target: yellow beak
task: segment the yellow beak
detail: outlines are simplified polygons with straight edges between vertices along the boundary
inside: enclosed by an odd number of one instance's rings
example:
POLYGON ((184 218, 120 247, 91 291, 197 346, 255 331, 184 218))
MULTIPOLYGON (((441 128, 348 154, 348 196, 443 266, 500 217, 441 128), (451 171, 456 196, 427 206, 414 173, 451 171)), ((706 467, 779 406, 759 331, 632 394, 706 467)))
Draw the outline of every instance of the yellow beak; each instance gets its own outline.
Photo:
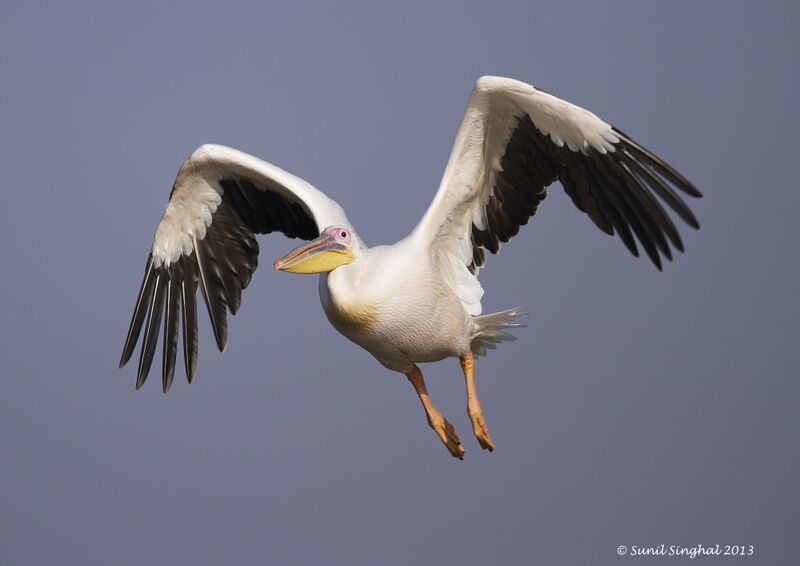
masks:
POLYGON ((324 234, 318 238, 296 248, 281 258, 275 261, 273 265, 274 269, 291 273, 308 274, 329 272, 336 268, 353 262, 355 258, 351 250, 342 244, 334 240, 329 236, 324 234))

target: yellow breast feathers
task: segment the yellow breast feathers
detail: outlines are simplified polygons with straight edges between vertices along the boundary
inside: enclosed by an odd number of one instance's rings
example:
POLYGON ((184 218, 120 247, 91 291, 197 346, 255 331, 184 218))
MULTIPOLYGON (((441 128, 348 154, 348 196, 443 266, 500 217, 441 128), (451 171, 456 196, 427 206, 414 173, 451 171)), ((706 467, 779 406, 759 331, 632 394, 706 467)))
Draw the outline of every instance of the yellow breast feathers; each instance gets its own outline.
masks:
POLYGON ((339 325, 354 328, 368 328, 374 326, 378 320, 378 309, 377 305, 367 302, 348 302, 331 300, 327 313, 332 322, 339 325))

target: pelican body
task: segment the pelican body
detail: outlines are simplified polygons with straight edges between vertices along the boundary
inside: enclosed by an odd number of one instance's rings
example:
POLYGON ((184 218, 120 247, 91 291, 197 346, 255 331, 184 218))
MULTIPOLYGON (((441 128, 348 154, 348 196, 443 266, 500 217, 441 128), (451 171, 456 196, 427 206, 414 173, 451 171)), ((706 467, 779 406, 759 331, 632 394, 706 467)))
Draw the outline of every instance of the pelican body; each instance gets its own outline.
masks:
POLYGON ((413 260, 417 255, 412 240, 407 239, 393 245, 362 249, 357 261, 320 276, 319 294, 324 312, 336 330, 369 352, 388 369, 406 373, 417 363, 432 362, 469 353, 473 330, 472 318, 464 310, 457 297, 429 264, 413 260), (413 265, 413 269, 402 269, 403 265, 413 265))
POLYGON ((700 225, 679 194, 702 196, 689 181, 660 158, 594 114, 525 83, 500 77, 481 77, 474 87, 438 192, 422 219, 406 238, 392 245, 369 247, 361 240, 339 205, 310 184, 266 162, 231 148, 209 144, 199 147, 180 168, 164 215, 157 229, 120 362, 123 367, 143 335, 136 384, 138 390, 148 377, 163 320, 162 386, 165 393, 173 382, 180 327, 183 335, 183 356, 189 383, 197 372, 197 290, 202 291, 219 351, 227 344, 227 313, 235 314, 257 264, 259 248, 255 235, 276 232, 307 241, 274 262, 274 270, 298 274, 319 274, 319 297, 326 316, 336 330, 374 356, 386 368, 406 375, 421 400, 429 424, 454 458, 463 458, 464 448, 454 428, 431 403, 418 364, 458 357, 466 381, 468 415, 481 448, 494 450, 475 384, 475 357, 514 337, 508 331, 519 326, 520 308, 482 315, 483 289, 477 277, 489 252, 496 254, 536 212, 550 185, 558 180, 577 207, 608 235, 617 234, 631 253, 638 256, 637 240, 659 270, 662 257, 672 260, 672 249, 683 251, 681 238, 662 202, 692 228, 700 225))

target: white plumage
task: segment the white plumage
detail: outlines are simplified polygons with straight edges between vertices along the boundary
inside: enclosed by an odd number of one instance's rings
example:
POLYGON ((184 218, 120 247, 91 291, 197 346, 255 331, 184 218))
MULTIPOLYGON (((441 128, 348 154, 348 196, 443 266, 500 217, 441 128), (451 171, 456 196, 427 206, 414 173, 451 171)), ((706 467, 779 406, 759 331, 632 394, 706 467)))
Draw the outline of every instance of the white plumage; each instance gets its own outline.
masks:
POLYGON ((464 451, 454 429, 430 402, 417 364, 458 356, 466 377, 469 416, 482 448, 493 448, 475 389, 473 355, 481 355, 501 341, 513 338, 506 330, 518 326, 519 309, 481 316, 482 287, 477 277, 487 252, 496 253, 534 215, 549 186, 558 179, 572 200, 603 232, 619 235, 630 251, 638 256, 637 240, 659 269, 662 256, 671 259, 672 248, 683 251, 680 235, 657 197, 695 229, 698 223, 675 189, 699 198, 700 193, 669 165, 594 114, 517 80, 482 76, 473 89, 440 186, 428 210, 408 237, 393 245, 370 248, 361 241, 339 205, 309 183, 253 156, 219 145, 201 145, 180 168, 163 218, 157 229, 120 365, 127 363, 144 328, 136 388, 144 384, 153 359, 162 318, 164 322, 162 382, 165 393, 173 380, 179 327, 183 327, 184 358, 189 382, 195 374, 197 354, 196 290, 199 286, 209 313, 218 347, 223 350, 227 340, 227 310, 235 314, 258 261, 256 234, 276 231, 310 241, 274 263, 276 269, 301 273, 320 273, 320 299, 328 319, 339 332, 367 350, 387 368, 407 374, 419 395, 431 425, 453 455, 461 458, 464 451))

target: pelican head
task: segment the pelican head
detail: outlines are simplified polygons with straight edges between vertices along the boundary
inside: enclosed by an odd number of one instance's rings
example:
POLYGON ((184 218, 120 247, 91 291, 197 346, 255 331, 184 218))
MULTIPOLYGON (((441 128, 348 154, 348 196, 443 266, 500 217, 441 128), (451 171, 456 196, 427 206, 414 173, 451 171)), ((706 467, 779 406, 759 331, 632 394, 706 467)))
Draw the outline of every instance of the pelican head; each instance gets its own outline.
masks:
POLYGON ((274 269, 293 273, 308 274, 329 272, 341 266, 352 263, 356 259, 355 250, 355 239, 350 228, 339 226, 330 226, 322 231, 319 237, 307 243, 296 248, 281 258, 276 260, 273 265, 274 269))

